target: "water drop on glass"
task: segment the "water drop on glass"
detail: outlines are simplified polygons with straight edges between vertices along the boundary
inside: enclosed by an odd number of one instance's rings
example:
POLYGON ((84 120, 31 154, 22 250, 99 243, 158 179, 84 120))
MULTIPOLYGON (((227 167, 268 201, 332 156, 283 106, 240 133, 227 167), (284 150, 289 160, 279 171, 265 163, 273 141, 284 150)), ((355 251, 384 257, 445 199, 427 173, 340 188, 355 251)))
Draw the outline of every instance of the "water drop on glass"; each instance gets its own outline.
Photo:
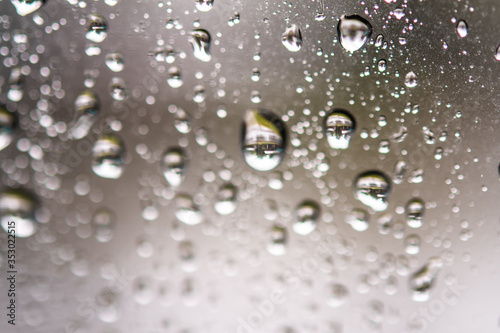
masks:
POLYGON ((203 221, 203 216, 199 209, 198 205, 194 203, 193 198, 187 195, 178 195, 175 199, 175 203, 176 207, 175 214, 176 218, 181 222, 188 225, 197 225, 203 221))
POLYGON ((431 257, 428 261, 422 268, 413 274, 410 278, 410 288, 412 292, 412 299, 415 301, 421 302, 429 300, 430 294, 432 288, 435 283, 436 277, 438 273, 443 265, 442 259, 438 257, 431 257))
POLYGON ((97 97, 93 92, 89 91, 85 91, 80 94, 77 97, 74 104, 74 114, 73 121, 69 124, 68 134, 69 138, 79 140, 86 136, 89 132, 96 119, 99 112, 99 101, 97 97))
POLYGON ((339 39, 341 44, 343 48, 350 52, 356 51, 360 49, 367 43, 371 36, 373 30, 371 24, 367 20, 362 17, 358 15, 351 15, 347 16, 343 15, 340 19, 337 27, 339 39))
POLYGON ((337 308, 338 307, 345 303, 345 302, 349 296, 349 292, 347 288, 344 285, 336 283, 332 283, 328 285, 327 284, 326 297, 326 303, 328 306, 337 308))
POLYGON ((114 234, 114 229, 116 218, 113 212, 107 209, 102 208, 95 212, 92 221, 94 232, 95 237, 98 241, 102 243, 107 242, 111 240, 114 234))
POLYGON ((221 215, 228 215, 232 213, 236 210, 237 204, 237 189, 234 185, 230 184, 224 184, 219 190, 217 194, 217 201, 214 207, 216 212, 221 215))
POLYGON ((15 113, 10 112, 6 109, 0 105, 0 151, 6 148, 13 141, 16 131, 18 127, 18 119, 15 113))
POLYGON ((163 155, 161 162, 161 169, 164 176, 166 180, 172 187, 179 187, 184 179, 185 173, 187 167, 187 163, 186 158, 184 152, 181 148, 169 148, 163 155))
POLYGON ((461 20, 457 23, 456 30, 458 34, 461 38, 465 38, 468 34, 468 26, 466 22, 463 20, 461 20))
POLYGON ((242 125, 242 141, 241 146, 246 163, 254 169, 260 171, 268 171, 277 167, 283 160, 285 152, 287 136, 285 124, 276 114, 266 110, 258 109, 260 110, 251 110, 247 111, 242 125))
POLYGON ((417 235, 410 235, 406 237, 405 242, 405 252, 408 254, 418 254, 420 250, 420 242, 421 244, 420 237, 417 235))
POLYGON ((377 67, 380 72, 384 72, 385 71, 387 67, 387 63, 386 60, 382 59, 377 62, 377 67))
POLYGON ((119 53, 110 53, 106 55, 106 57, 105 62, 107 66, 111 71, 116 72, 121 72, 124 68, 124 63, 123 56, 119 53))
POLYGON ((0 224, 5 231, 10 234, 15 230, 15 236, 22 238, 30 237, 32 235, 37 231, 38 226, 38 222, 35 217, 39 205, 38 200, 33 193, 20 189, 6 189, 0 196, 0 224))
POLYGON ((268 252, 274 255, 280 256, 286 254, 286 248, 287 238, 288 238, 286 229, 283 227, 278 225, 274 225, 270 230, 270 239, 267 248, 268 252))
POLYGON ((18 15, 25 16, 35 11, 41 7, 44 4, 45 0, 11 0, 12 3, 15 7, 18 14, 18 15))
POLYGON ((422 200, 418 199, 412 199, 407 203, 406 207, 407 221, 407 225, 412 228, 418 228, 422 226, 423 222, 423 218, 425 207, 425 206, 422 200))
POLYGON ((418 83, 417 77, 414 72, 410 71, 412 72, 407 73, 405 77, 405 85, 410 88, 416 87, 418 83))
POLYGON ((125 82, 122 79, 118 78, 112 78, 112 79, 108 88, 108 90, 112 98, 118 101, 122 101, 128 98, 128 92, 126 88, 125 82))
POLYGON ((297 52, 301 49, 302 43, 302 38, 300 30, 297 26, 298 25, 293 24, 285 30, 285 31, 282 35, 282 44, 286 47, 288 51, 293 52, 297 52))
POLYGON ((307 235, 311 233, 317 226, 320 215, 320 209, 319 205, 315 202, 310 200, 306 200, 299 204, 296 209, 295 214, 295 220, 293 224, 293 229, 297 234, 302 235, 307 235))
POLYGON ((391 188, 390 182, 386 176, 380 172, 376 171, 368 171, 358 176, 355 183, 355 197, 361 202, 376 211, 384 211, 388 206, 388 199, 391 188))
POLYGON ((125 149, 122 141, 118 136, 111 134, 104 134, 95 143, 92 149, 92 169, 95 174, 103 178, 116 179, 120 178, 124 170, 124 163, 123 158, 125 153, 125 149))
POLYGON ((367 212, 361 209, 354 209, 345 217, 345 222, 350 225, 354 230, 359 231, 361 232, 366 230, 369 226, 369 216, 367 212))
POLYGON ((183 81, 179 67, 173 66, 169 68, 168 73, 167 83, 168 83, 170 87, 174 88, 178 88, 182 86, 183 85, 183 81))
POLYGON ((354 133, 356 125, 354 118, 346 111, 337 109, 335 110, 325 118, 325 125, 326 137, 329 144, 331 148, 336 149, 347 149, 349 145, 350 140, 354 133))
POLYGON ((89 22, 86 35, 86 38, 91 41, 97 43, 101 43, 107 36, 107 29, 108 29, 106 20, 100 15, 91 14, 88 17, 89 22))
POLYGON ((189 35, 189 41, 192 47, 194 57, 201 61, 205 62, 209 62, 211 59, 210 47, 211 39, 209 32, 205 30, 201 29, 197 29, 192 31, 189 35))
POLYGON ((195 5, 197 10, 204 12, 210 11, 213 8, 213 4, 214 0, 195 0, 195 5))

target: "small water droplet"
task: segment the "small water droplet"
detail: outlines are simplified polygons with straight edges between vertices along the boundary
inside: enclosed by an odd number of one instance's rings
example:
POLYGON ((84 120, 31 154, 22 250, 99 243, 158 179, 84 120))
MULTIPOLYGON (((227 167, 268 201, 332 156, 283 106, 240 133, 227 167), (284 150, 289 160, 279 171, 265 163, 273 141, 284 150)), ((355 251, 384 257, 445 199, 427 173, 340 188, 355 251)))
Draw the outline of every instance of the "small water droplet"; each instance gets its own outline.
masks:
POLYGON ((296 209, 295 214, 295 220, 293 224, 293 229, 297 234, 302 235, 307 235, 311 233, 317 226, 320 214, 320 209, 319 205, 315 202, 310 200, 306 200, 299 204, 296 209))
POLYGON ((97 43, 101 43, 107 36, 107 30, 108 28, 106 20, 99 15, 92 14, 88 16, 88 22, 89 20, 86 36, 87 39, 93 42, 97 43))
POLYGON ((418 199, 414 198, 416 199, 411 199, 407 204, 406 208, 407 218, 407 223, 409 227, 414 228, 418 228, 422 226, 423 222, 423 218, 425 207, 424 203, 422 200, 418 199))
POLYGON ((38 200, 32 193, 22 189, 6 189, 0 196, 0 222, 3 229, 9 234, 15 234, 16 237, 24 238, 32 236, 37 230, 38 226, 38 222, 35 217, 39 205, 38 200))
POLYGON ((217 194, 217 201, 214 207, 216 212, 221 215, 228 215, 232 213, 236 210, 237 206, 237 189, 234 185, 230 184, 224 184, 219 190, 217 194))
POLYGON ((193 49, 193 53, 194 57, 201 61, 205 62, 209 62, 211 59, 210 47, 211 39, 209 32, 205 30, 201 29, 197 29, 192 31, 189 35, 189 41, 193 49))
POLYGON ((368 213, 364 210, 360 209, 354 209, 346 216, 345 220, 354 230, 359 231, 361 232, 366 230, 369 226, 369 217, 368 213))
POLYGON ((117 136, 113 134, 104 134, 95 143, 92 149, 92 169, 95 174, 103 178, 116 179, 120 178, 124 170, 124 165, 123 158, 125 153, 125 149, 122 140, 117 136))
POLYGON ((410 72, 406 74, 405 79, 405 85, 410 88, 416 87, 418 83, 417 77, 414 72, 410 71, 410 72))
POLYGON ((122 79, 118 78, 112 78, 108 90, 112 98, 118 101, 122 101, 127 99, 129 94, 126 88, 126 84, 125 83, 122 79))
POLYGON ((386 60, 382 59, 377 62, 377 67, 380 72, 384 72, 385 71, 387 67, 387 63, 386 60))
POLYGON ((106 55, 105 63, 110 70, 114 72, 121 72, 124 68, 124 64, 123 55, 115 52, 116 53, 110 53, 106 55))
POLYGON ((463 20, 459 20, 456 27, 456 30, 458 34, 461 38, 465 38, 468 34, 468 27, 467 23, 463 20))
POLYGON ((267 246, 268 252, 274 255, 280 256, 286 254, 286 248, 287 238, 288 238, 286 229, 283 227, 278 225, 274 225, 270 231, 270 240, 267 246))
POLYGON ((406 237, 405 242, 405 252, 408 254, 418 254, 420 250, 420 245, 421 241, 419 236, 417 235, 410 235, 406 237))
POLYGON ((138 304, 145 305, 151 303, 154 298, 155 294, 153 287, 153 280, 149 277, 143 276, 139 276, 134 279, 132 286, 132 294, 133 298, 138 304))
POLYGON ((195 204, 192 197, 188 195, 178 195, 175 199, 176 208, 175 215, 179 221, 188 225, 197 225, 203 221, 203 216, 199 209, 198 205, 195 204))
POLYGON ((183 85, 183 81, 181 73, 179 68, 175 66, 169 67, 168 74, 167 82, 171 88, 178 88, 182 86, 183 85))
POLYGON ((386 176, 380 172, 376 171, 368 171, 358 176, 355 183, 355 197, 364 204, 376 211, 384 211, 388 206, 388 198, 391 188, 390 182, 386 176))
POLYGON ((335 110, 325 118, 325 128, 327 140, 331 148, 336 149, 347 149, 349 145, 350 140, 354 133, 356 125, 354 118, 350 114, 350 113, 344 110, 337 109, 335 110))
POLYGON ((246 163, 254 169, 260 171, 268 171, 277 167, 283 160, 285 152, 287 136, 285 124, 278 116, 271 112, 266 110, 259 109, 257 110, 250 110, 246 113, 242 127, 242 150, 246 163))
POLYGON ((337 308, 338 307, 345 303, 349 296, 349 291, 346 286, 336 283, 332 283, 328 285, 327 284, 326 297, 326 303, 328 306, 337 308))
POLYGON ((188 272, 195 272, 198 268, 197 261, 196 263, 195 248, 193 242, 189 241, 181 241, 178 246, 178 249, 181 262, 181 267, 183 271, 188 272))
POLYGON ((11 101, 15 102, 19 102, 23 97, 24 93, 22 89, 24 84, 24 79, 23 78, 24 76, 20 67, 16 67, 12 69, 12 70, 9 77, 9 90, 7 93, 7 98, 11 101))
POLYGON ((293 24, 289 27, 288 27, 282 35, 282 44, 286 47, 288 51, 293 52, 297 52, 301 49, 302 43, 302 38, 300 30, 297 25, 293 24))
POLYGON ((113 212, 107 209, 102 208, 95 212, 92 219, 92 223, 94 231, 94 234, 97 240, 98 241, 103 243, 111 240, 114 234, 114 229, 116 218, 113 212))
POLYGON ((442 259, 438 257, 431 257, 428 261, 423 267, 412 275, 410 279, 410 286, 412 293, 412 300, 420 302, 426 301, 429 299, 431 290, 435 282, 436 277, 441 268, 443 264, 442 259))
POLYGON ((74 114, 73 121, 69 124, 68 134, 69 138, 78 140, 83 138, 89 133, 90 129, 95 122, 99 111, 99 101, 97 97, 93 92, 89 91, 85 91, 80 94, 77 97, 74 104, 74 114))
POLYGON ((371 24, 367 20, 362 17, 358 15, 351 15, 347 16, 343 15, 340 19, 338 25, 338 33, 339 39, 341 44, 344 49, 350 52, 356 51, 360 49, 367 43, 371 36, 373 30, 371 24))

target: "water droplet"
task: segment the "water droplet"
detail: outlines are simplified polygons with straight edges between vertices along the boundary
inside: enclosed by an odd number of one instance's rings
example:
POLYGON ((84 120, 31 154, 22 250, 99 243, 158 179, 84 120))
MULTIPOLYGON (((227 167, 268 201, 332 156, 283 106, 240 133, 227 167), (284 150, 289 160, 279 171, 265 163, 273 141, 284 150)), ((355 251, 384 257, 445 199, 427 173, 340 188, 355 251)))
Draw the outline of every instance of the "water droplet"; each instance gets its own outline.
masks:
POLYGON ((302 43, 302 38, 300 30, 295 24, 292 24, 291 26, 286 29, 282 36, 282 44, 286 47, 288 51, 293 52, 297 52, 301 49, 302 43))
POLYGON ((178 107, 176 107, 175 118, 174 125, 177 130, 181 133, 186 134, 190 132, 191 130, 191 124, 189 118, 190 118, 187 112, 182 109, 178 107))
POLYGON ((380 72, 384 72, 385 71, 387 67, 387 63, 386 60, 382 59, 377 62, 377 67, 380 72))
POLYGON ((495 59, 498 61, 500 61, 500 45, 496 48, 495 53, 495 59))
POLYGON ((22 71, 20 67, 16 67, 12 69, 12 70, 9 77, 9 90, 7 93, 7 98, 11 101, 15 102, 19 102, 23 97, 24 94, 22 88, 24 83, 22 71))
POLYGON ((347 16, 343 15, 340 19, 338 25, 338 34, 340 42, 344 49, 350 52, 356 51, 360 49, 367 43, 371 36, 373 30, 371 24, 367 20, 362 17, 358 15, 351 15, 347 16))
POLYGON ((435 282, 436 277, 441 268, 443 264, 442 259, 438 257, 431 257, 428 261, 423 267, 412 275, 410 279, 410 287, 412 291, 412 300, 422 302, 428 300, 430 296, 430 292, 435 282))
POLYGON ((405 85, 410 88, 416 87, 418 83, 417 77, 414 72, 410 71, 412 72, 407 73, 405 77, 405 85))
POLYGON ((418 254, 420 250, 420 245, 421 241, 419 236, 417 235, 410 235, 406 237, 405 242, 405 252, 408 254, 418 254))
POLYGON ((183 81, 181 73, 179 68, 175 66, 169 67, 168 74, 167 82, 171 88, 178 88, 182 86, 183 85, 183 81))
POLYGON ((285 152, 287 136, 285 124, 279 117, 270 111, 260 109, 258 110, 247 110, 242 127, 242 149, 246 163, 254 169, 260 171, 268 171, 277 167, 283 160, 285 152))
POLYGON ((29 237, 35 233, 38 226, 38 222, 35 218, 36 210, 38 209, 39 205, 38 201, 34 194, 22 189, 6 189, 0 196, 0 222, 3 229, 9 234, 15 234, 16 237, 24 238, 29 237))
POLYGON ((287 232, 284 227, 278 225, 274 225, 270 231, 270 240, 267 246, 268 252, 274 255, 280 256, 286 254, 287 232))
POLYGON ((423 218, 425 207, 425 206, 422 200, 418 199, 411 199, 407 204, 406 208, 407 218, 407 223, 409 227, 414 228, 418 228, 422 226, 423 222, 423 218))
POLYGON ((330 283, 332 284, 327 285, 326 296, 326 304, 331 307, 338 307, 345 303, 345 302, 349 296, 349 290, 344 285, 335 283, 330 283))
POLYGON ((181 262, 181 267, 183 271, 188 272, 193 272, 197 270, 198 266, 196 262, 195 250, 194 245, 191 241, 181 241, 178 246, 178 249, 181 262))
POLYGON ((5 107, 0 106, 0 151, 9 146, 13 139, 14 139, 14 135, 18 127, 18 119, 15 113, 10 112, 4 108, 5 107))
POLYGON ((367 212, 361 209, 353 209, 352 212, 347 215, 345 219, 346 223, 350 224, 353 229, 357 231, 364 231, 368 228, 369 224, 369 216, 367 212))
POLYGON ((192 31, 189 35, 189 41, 193 49, 193 55, 199 60, 204 62, 208 62, 211 60, 210 47, 211 38, 209 32, 205 30, 201 29, 197 29, 192 31))
POLYGON ((463 20, 459 20, 456 27, 456 30, 458 34, 461 38, 465 38, 468 34, 468 27, 467 23, 463 20))
POLYGON ((112 78, 108 90, 112 98, 118 101, 122 101, 128 98, 128 91, 127 91, 125 82, 122 79, 118 78, 112 78))
POLYGON ((119 317, 118 306, 118 294, 109 288, 105 288, 95 296, 95 302, 96 308, 95 310, 99 319, 106 323, 113 323, 117 321, 119 317))
POLYGON ((111 240, 114 234, 114 227, 116 218, 113 212, 107 209, 102 208, 95 212, 92 221, 93 226, 94 230, 94 234, 97 240, 98 241, 103 243, 111 240))
POLYGON ((188 225, 197 225, 203 221, 203 216, 199 209, 198 205, 194 204, 193 198, 187 195, 178 195, 175 199, 176 208, 175 215, 179 221, 188 225))
POLYGON ((35 11, 41 7, 45 2, 45 0, 11 0, 12 3, 15 7, 18 14, 18 15, 25 16, 35 11))
POLYGON ((384 154, 386 154, 390 152, 390 142, 387 140, 381 140, 379 144, 379 150, 378 148, 379 153, 384 154))
POLYGON ((134 299, 138 304, 145 305, 151 303, 155 296, 155 292, 152 287, 154 281, 149 277, 139 276, 134 279, 132 286, 132 294, 134 299))
POLYGON ((230 184, 224 184, 219 190, 217 194, 217 201, 214 207, 216 212, 221 215, 228 215, 232 213, 236 210, 237 206, 237 189, 234 185, 230 184))
POLYGON ((388 206, 388 197, 390 193, 391 187, 389 180, 385 175, 377 171, 368 171, 358 176, 355 183, 355 197, 364 204, 376 211, 384 211, 388 206))
POLYGON ((106 55, 106 57, 105 62, 107 66, 111 71, 116 72, 121 72, 124 68, 124 62, 122 54, 118 53, 110 53, 106 55))
POLYGON ((315 202, 310 200, 306 200, 299 204, 296 209, 295 216, 295 220, 293 224, 293 229, 297 234, 302 235, 307 235, 313 231, 317 226, 320 214, 320 209, 319 205, 315 202))
POLYGON ((439 147, 437 147, 434 152, 434 158, 437 160, 441 160, 443 156, 443 148, 439 147))
POLYGON ((69 138, 78 140, 84 138, 89 132, 96 119, 99 112, 99 102, 97 96, 93 92, 89 91, 83 91, 76 99, 74 105, 75 110, 73 120, 69 126, 68 133, 69 138))
POLYGON ((179 187, 184 179, 187 164, 186 158, 184 152, 181 148, 169 148, 163 155, 161 162, 161 169, 164 176, 166 180, 172 187, 179 187))
POLYGON ((89 22, 86 35, 86 38, 91 41, 97 43, 101 43, 107 36, 107 28, 108 28, 106 20, 100 15, 91 14, 88 17, 89 22))
POLYGON ((327 140, 331 148, 336 149, 347 149, 349 145, 350 140, 354 133, 356 125, 354 118, 346 111, 337 109, 327 116, 325 120, 325 128, 327 140))
POLYGON ((197 10, 204 12, 210 11, 213 8, 213 4, 214 0, 195 0, 195 5, 197 10))
POLYGON ((123 158, 125 153, 125 149, 122 141, 118 136, 111 134, 104 134, 95 143, 92 149, 92 169, 95 174, 103 178, 116 179, 120 178, 124 170, 124 165, 123 158))

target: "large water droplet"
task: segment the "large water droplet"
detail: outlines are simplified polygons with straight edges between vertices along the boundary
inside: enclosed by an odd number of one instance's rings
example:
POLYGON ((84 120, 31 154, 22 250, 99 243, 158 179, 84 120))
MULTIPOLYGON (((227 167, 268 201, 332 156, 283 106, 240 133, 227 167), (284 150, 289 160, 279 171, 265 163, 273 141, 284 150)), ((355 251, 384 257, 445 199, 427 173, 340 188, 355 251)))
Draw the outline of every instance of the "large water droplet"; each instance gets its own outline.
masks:
POLYGON ((96 119, 99 112, 99 102, 97 96, 93 92, 89 91, 84 91, 76 98, 74 106, 75 108, 74 118, 72 122, 69 126, 68 134, 70 139, 81 139, 86 136, 89 132, 96 119))
POLYGON ((425 207, 425 205, 423 201, 419 199, 413 199, 408 202, 406 207, 407 221, 408 226, 412 228, 418 228, 422 226, 423 222, 423 218, 425 207))
POLYGON ((296 209, 295 216, 295 220, 293 224, 293 230, 298 234, 302 235, 306 235, 312 232, 317 226, 320 214, 320 209, 319 205, 315 202, 310 200, 306 200, 299 204, 296 209))
POLYGON ((461 38, 465 38, 468 34, 468 27, 467 23, 463 20, 460 20, 457 24, 456 30, 458 34, 461 38))
POLYGON ((232 213, 236 210, 237 204, 236 206, 237 198, 237 189, 234 185, 230 184, 224 184, 219 190, 217 194, 217 201, 214 208, 218 214, 223 215, 227 215, 232 213))
POLYGON ((203 216, 199 209, 198 205, 194 204, 193 198, 187 195, 178 195, 175 200, 176 208, 175 215, 179 221, 184 223, 188 225, 197 225, 203 221, 203 216))
POLYGON ((293 25, 292 25, 286 29, 282 36, 282 43, 289 51, 293 52, 297 52, 301 49, 302 43, 302 38, 300 30, 294 23, 293 25))
POLYGON ((340 19, 338 25, 338 34, 341 45, 349 52, 353 52, 358 50, 366 44, 370 38, 373 30, 371 24, 367 20, 362 17, 358 15, 351 15, 347 16, 343 15, 340 19))
POLYGON ((355 121, 353 117, 347 111, 341 110, 334 110, 331 114, 326 117, 325 122, 325 128, 327 140, 330 146, 334 149, 347 149, 349 145, 350 140, 354 133, 355 129, 355 121))
POLYGON ((41 7, 44 4, 45 0, 11 0, 12 3, 15 7, 18 14, 22 16, 25 16, 35 11, 41 7))
POLYGON ((163 155, 161 162, 161 169, 164 176, 167 181, 172 187, 179 187, 184 179, 187 164, 186 158, 184 152, 181 148, 169 148, 163 155))
POLYGON ((195 5, 197 10, 204 12, 210 11, 213 8, 213 4, 214 0, 195 0, 195 5))
POLYGON ((95 174, 103 178, 118 179, 122 174, 124 170, 124 165, 123 158, 125 153, 125 149, 122 141, 118 136, 111 134, 104 134, 95 143, 92 149, 92 169, 95 174))
POLYGON ((114 227, 116 218, 113 212, 107 209, 102 208, 95 212, 92 221, 93 226, 94 230, 94 234, 97 240, 98 241, 103 243, 111 240, 114 234, 114 227))
POLYGON ((9 234, 15 234, 16 237, 24 238, 33 235, 37 229, 38 222, 35 218, 36 211, 39 206, 38 201, 34 194, 21 189, 6 189, 0 196, 0 222, 3 229, 9 234))
POLYGON ((124 68, 124 64, 123 55, 115 52, 116 53, 110 53, 106 55, 105 63, 110 70, 114 72, 121 72, 124 68))
POLYGON ((287 136, 285 124, 279 117, 270 111, 260 109, 258 110, 250 110, 246 113, 242 127, 242 150, 246 163, 254 169, 260 171, 268 171, 277 167, 283 160, 285 152, 287 136))
POLYGON ((13 113, 8 111, 4 107, 0 106, 0 151, 7 147, 11 143, 14 138, 14 135, 18 127, 18 121, 17 116, 13 113))
POLYGON ((390 182, 386 176, 380 172, 376 171, 368 171, 358 176, 355 183, 355 197, 364 204, 376 211, 384 211, 388 206, 388 198, 391 188, 390 182))
POLYGON ((415 73, 411 71, 412 72, 407 73, 405 77, 405 85, 410 88, 416 87, 418 85, 418 81, 417 77, 415 73))
POLYGON ((91 14, 88 17, 89 24, 87 29, 86 38, 91 41, 97 43, 101 43, 107 36, 107 28, 108 28, 106 20, 100 15, 91 14))
POLYGON ((274 225, 270 231, 270 240, 267 246, 268 252, 274 255, 283 255, 286 253, 287 233, 286 229, 283 227, 278 225, 274 225))
POLYGON ((198 59, 204 62, 208 62, 211 60, 210 47, 211 38, 209 32, 205 30, 201 29, 193 30, 189 35, 189 41, 193 49, 193 55, 198 59))
POLYGON ((414 301, 424 302, 428 300, 430 296, 430 292, 435 282, 436 277, 443 264, 442 259, 438 257, 431 257, 428 261, 423 267, 412 275, 410 279, 410 287, 412 291, 412 297, 414 301))

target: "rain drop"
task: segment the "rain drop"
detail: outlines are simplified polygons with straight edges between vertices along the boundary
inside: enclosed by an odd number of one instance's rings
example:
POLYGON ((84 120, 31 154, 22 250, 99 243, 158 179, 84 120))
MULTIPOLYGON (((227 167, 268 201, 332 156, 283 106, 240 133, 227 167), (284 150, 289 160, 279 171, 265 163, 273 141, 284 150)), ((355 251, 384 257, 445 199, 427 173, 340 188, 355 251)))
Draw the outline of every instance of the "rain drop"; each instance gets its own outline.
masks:
POLYGON ((354 209, 346 216, 345 220, 354 230, 359 231, 364 231, 368 228, 369 224, 369 216, 367 212, 361 209, 354 209))
POLYGON ((320 209, 319 205, 315 202, 310 200, 306 200, 299 204, 296 209, 295 214, 295 220, 293 224, 293 229, 297 234, 302 235, 306 235, 312 232, 317 226, 320 214, 320 209))
POLYGON ((408 226, 412 228, 418 228, 422 226, 423 222, 423 218, 425 207, 425 206, 422 200, 418 199, 413 199, 408 202, 406 207, 407 221, 408 226))
POLYGON ((78 95, 74 104, 74 114, 73 121, 69 124, 68 134, 69 138, 78 140, 83 138, 89 133, 90 129, 95 122, 99 111, 99 102, 97 96, 93 92, 89 91, 85 91, 78 95))
POLYGON ((32 193, 22 189, 6 189, 0 196, 0 222, 2 227, 8 234, 12 234, 14 231, 16 237, 25 238, 33 235, 36 231, 38 226, 38 222, 35 217, 39 204, 37 199, 32 193))
POLYGON ((349 293, 348 288, 341 284, 333 283, 327 286, 326 295, 326 304, 331 307, 338 307, 345 303, 345 302, 349 296, 349 293))
POLYGON ((380 172, 376 171, 368 171, 358 176, 355 183, 355 197, 361 202, 376 211, 383 211, 387 209, 388 205, 388 198, 391 188, 390 182, 386 176, 380 172))
POLYGON ((353 117, 346 111, 337 109, 327 116, 325 120, 325 125, 326 137, 329 144, 331 148, 336 149, 347 149, 349 145, 350 140, 354 133, 356 125, 353 117))
POLYGON ((192 31, 189 35, 189 41, 193 49, 193 53, 194 57, 201 61, 205 62, 209 62, 211 60, 210 47, 211 38, 209 32, 205 30, 201 29, 197 29, 192 31))
POLYGON ((214 0, 195 0, 195 5, 197 10, 204 12, 210 11, 213 8, 213 4, 214 0))
POLYGON ((412 72, 407 73, 405 77, 405 85, 410 88, 416 87, 418 83, 417 77, 414 72, 410 71, 412 72))
POLYGON ((367 43, 371 36, 373 30, 371 24, 367 20, 362 17, 358 15, 351 15, 347 16, 343 15, 340 19, 338 25, 338 34, 340 42, 343 48, 350 52, 354 52, 360 49, 367 43))
POLYGON ((118 53, 110 53, 106 55, 105 62, 107 66, 111 71, 116 72, 121 72, 124 68, 124 62, 122 54, 118 53))
POLYGON ((89 22, 86 35, 86 38, 91 41, 97 43, 101 43, 107 36, 107 22, 103 17, 99 15, 91 14, 88 18, 89 22))
POLYGON ((430 296, 430 292, 435 282, 436 277, 438 273, 443 265, 442 259, 438 257, 431 257, 428 261, 423 267, 412 275, 410 279, 410 286, 412 293, 412 300, 420 302, 427 301, 430 296))
POLYGON ((15 7, 18 14, 22 16, 25 16, 35 11, 41 7, 45 2, 45 0, 11 0, 12 3, 15 7))
POLYGON ((166 180, 172 187, 176 187, 180 186, 184 178, 187 166, 186 158, 184 152, 181 148, 169 148, 163 155, 161 162, 161 169, 164 176, 166 180))
POLYGON ((14 135, 18 127, 18 119, 15 113, 10 112, 6 109, 0 105, 0 151, 8 147, 14 138, 14 135))
POLYGON ((283 160, 285 153, 287 135, 285 125, 279 117, 270 111, 260 109, 256 110, 250 110, 246 113, 242 127, 242 150, 246 163, 254 169, 260 171, 268 171, 277 167, 283 160))
POLYGON ((113 212, 107 209, 103 209, 96 211, 92 219, 92 223, 95 237, 98 241, 102 243, 107 242, 111 240, 114 234, 114 227, 116 218, 113 212))
POLYGON ((278 225, 274 225, 270 231, 270 240, 267 246, 268 252, 274 255, 278 256, 286 254, 287 232, 284 227, 278 225))
POLYGON ((197 225, 203 221, 203 216, 199 209, 198 205, 195 204, 192 197, 187 195, 178 195, 175 199, 176 210, 175 213, 176 218, 181 222, 188 225, 197 225))
POLYGON ((461 20, 457 23, 456 30, 458 34, 461 38, 465 38, 468 34, 468 26, 466 22, 463 20, 461 20))
POLYGON ((232 213, 236 210, 237 204, 236 206, 237 198, 237 189, 234 185, 230 184, 224 184, 219 190, 217 194, 217 201, 214 207, 216 212, 221 215, 228 215, 232 213))
POLYGON ((302 43, 302 38, 300 30, 295 24, 293 24, 289 27, 288 27, 282 35, 282 44, 286 47, 288 51, 293 52, 297 52, 301 49, 302 43))
POLYGON ((103 178, 116 179, 120 178, 124 170, 124 163, 123 158, 125 153, 125 149, 122 141, 118 136, 111 134, 104 134, 95 143, 92 149, 92 169, 95 174, 103 178))

